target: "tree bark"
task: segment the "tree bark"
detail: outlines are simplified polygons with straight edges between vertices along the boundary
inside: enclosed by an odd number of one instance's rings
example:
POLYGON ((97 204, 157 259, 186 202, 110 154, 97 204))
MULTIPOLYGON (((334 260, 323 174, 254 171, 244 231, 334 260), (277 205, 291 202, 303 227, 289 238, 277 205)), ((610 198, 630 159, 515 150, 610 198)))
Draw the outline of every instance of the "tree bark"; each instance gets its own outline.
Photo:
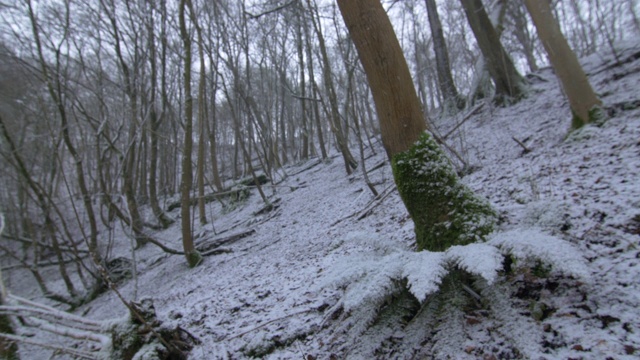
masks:
POLYGON ((470 190, 460 183, 454 170, 431 136, 425 132, 426 126, 408 67, 390 21, 379 0, 338 0, 338 4, 367 76, 380 122, 383 144, 391 161, 395 181, 402 199, 414 223, 418 250, 442 251, 453 245, 460 245, 482 240, 493 228, 494 213, 490 206, 476 197, 470 190))
POLYGON ((352 39, 356 46, 362 64, 365 69, 374 100, 383 136, 383 143, 387 154, 390 158, 409 149, 426 129, 426 124, 405 58, 402 50, 387 16, 378 0, 340 0, 338 4, 352 39))
POLYGON ((181 197, 181 220, 183 248, 189 267, 195 267, 202 261, 202 257, 195 248, 191 232, 190 196, 192 181, 192 166, 191 162, 192 158, 193 138, 192 139, 193 99, 191 93, 191 39, 186 27, 185 13, 188 2, 191 9, 190 0, 181 0, 179 8, 179 18, 180 36, 183 43, 184 53, 184 72, 183 79, 184 95, 185 99, 184 104, 184 145, 182 158, 181 181, 180 189, 181 197))
MULTIPOLYGON (((149 195, 150 205, 155 216, 162 225, 163 228, 168 228, 174 221, 167 216, 161 208, 159 204, 157 190, 158 179, 157 175, 158 171, 158 141, 161 122, 164 117, 164 111, 159 117, 157 109, 157 79, 158 75, 157 68, 157 56, 155 40, 155 34, 154 13, 155 3, 151 0, 151 7, 150 11, 154 11, 149 16, 148 22, 149 40, 149 59, 151 70, 150 107, 150 147, 149 180, 149 195)), ((162 33, 161 46, 163 52, 166 51, 166 43, 163 38, 167 34, 162 33)), ((163 57, 161 66, 163 70, 167 67, 163 57)), ((161 12, 162 22, 166 21, 166 14, 161 12)))
POLYGON ((331 128, 336 138, 337 143, 344 160, 347 174, 351 174, 353 170, 357 168, 357 163, 350 151, 348 145, 348 140, 343 129, 338 108, 338 103, 332 75, 331 66, 324 39, 317 16, 317 8, 311 16, 311 19, 317 36, 323 67, 323 78, 325 87, 328 94, 329 100, 331 120, 331 128))
POLYGON ((440 19, 438 14, 435 0, 425 0, 432 37, 436 63, 438 83, 441 90, 445 109, 456 110, 463 109, 465 104, 464 99, 460 97, 452 77, 448 53, 440 19))
POLYGON ((525 81, 516 69, 511 59, 504 49, 501 43, 497 32, 487 14, 481 0, 460 0, 470 25, 486 63, 489 73, 494 83, 496 91, 495 98, 496 103, 501 104, 507 104, 516 102, 525 95, 525 81))
POLYGON ((49 73, 43 51, 40 36, 39 26, 32 5, 31 1, 28 1, 28 11, 37 52, 40 69, 47 86, 48 91, 51 99, 55 104, 61 120, 62 134, 64 142, 75 163, 76 173, 78 183, 89 223, 90 231, 90 237, 87 244, 99 263, 101 260, 101 255, 98 247, 97 234, 97 223, 95 218, 95 214, 91 200, 91 195, 88 190, 86 184, 84 168, 82 158, 75 147, 71 139, 66 109, 60 94, 56 92, 55 88, 60 89, 65 87, 59 83, 60 79, 56 78, 56 86, 54 86, 54 80, 49 73))
POLYGON ((603 116, 603 112, 598 110, 602 103, 593 90, 575 54, 571 49, 558 24, 552 13, 550 6, 547 1, 531 0, 525 0, 525 4, 534 22, 540 39, 543 44, 556 75, 560 81, 569 101, 573 116, 572 121, 572 128, 576 129, 603 116))

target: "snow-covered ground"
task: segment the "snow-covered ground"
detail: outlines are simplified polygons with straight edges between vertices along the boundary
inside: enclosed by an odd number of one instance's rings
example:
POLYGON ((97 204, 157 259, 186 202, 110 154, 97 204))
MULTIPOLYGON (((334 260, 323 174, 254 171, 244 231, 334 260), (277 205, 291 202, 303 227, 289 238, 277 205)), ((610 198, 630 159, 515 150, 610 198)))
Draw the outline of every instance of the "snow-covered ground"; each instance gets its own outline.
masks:
MULTIPOLYGON (((397 194, 388 162, 368 174, 383 198, 377 201, 367 187, 360 172, 347 177, 340 156, 325 163, 315 160, 285 168, 276 186, 267 185, 264 190, 276 206, 272 211, 254 215, 264 204, 256 191, 234 210, 225 212, 217 202, 207 205, 207 213, 212 223, 195 229, 200 244, 252 229, 256 232, 222 247, 231 251, 206 257, 200 266, 189 270, 183 257, 166 254, 151 244, 135 252, 136 276, 118 288, 126 300, 152 298, 161 321, 185 329, 201 341, 190 353, 190 359, 243 359, 255 354, 271 359, 369 359, 373 358, 538 359, 631 359, 640 356, 640 88, 640 44, 624 44, 617 51, 623 65, 613 66, 614 56, 599 54, 583 60, 585 71, 613 117, 599 126, 588 126, 566 137, 571 120, 568 105, 550 68, 543 69, 531 78, 531 95, 511 107, 495 108, 487 105, 447 140, 475 169, 462 180, 491 203, 501 215, 500 232, 518 241, 541 242, 548 237, 561 238, 571 244, 590 272, 585 278, 569 276, 556 270, 538 272, 521 269, 499 277, 492 285, 479 286, 480 301, 461 310, 452 299, 433 294, 413 316, 400 322, 381 317, 368 329, 355 314, 374 309, 339 310, 343 295, 351 289, 348 285, 334 286, 336 276, 357 281, 388 265, 381 260, 378 268, 356 274, 343 274, 363 256, 388 251, 389 246, 410 251, 413 241, 413 225, 397 194), (526 154, 515 138, 530 150, 526 154)), ((94 319, 120 318, 128 311, 112 291, 75 311, 94 319)), ((11 291, 41 299, 17 277, 25 274, 5 270, 4 275, 11 291)), ((153 235, 173 249, 181 249, 180 229, 176 226, 153 235)), ((366 151, 368 170, 387 160, 380 145, 366 151)), ((129 239, 121 238, 112 255, 133 258, 129 239)), ((455 119, 442 119, 435 122, 445 134, 463 115, 455 119)), ((26 348, 24 353, 33 358, 51 358, 49 353, 26 348)), ((179 209, 169 214, 178 218, 179 209)))

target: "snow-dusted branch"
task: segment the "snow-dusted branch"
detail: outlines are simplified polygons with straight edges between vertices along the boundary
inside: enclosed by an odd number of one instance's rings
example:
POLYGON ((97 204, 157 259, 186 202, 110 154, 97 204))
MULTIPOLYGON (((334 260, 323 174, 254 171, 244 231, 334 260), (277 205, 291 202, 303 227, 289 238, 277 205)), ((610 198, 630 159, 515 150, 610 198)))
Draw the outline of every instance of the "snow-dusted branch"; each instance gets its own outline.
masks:
POLYGON ((32 345, 44 348, 71 355, 80 358, 85 359, 96 360, 100 359, 99 355, 93 353, 50 344, 33 340, 28 337, 3 333, 0 333, 0 337, 12 341, 32 345))

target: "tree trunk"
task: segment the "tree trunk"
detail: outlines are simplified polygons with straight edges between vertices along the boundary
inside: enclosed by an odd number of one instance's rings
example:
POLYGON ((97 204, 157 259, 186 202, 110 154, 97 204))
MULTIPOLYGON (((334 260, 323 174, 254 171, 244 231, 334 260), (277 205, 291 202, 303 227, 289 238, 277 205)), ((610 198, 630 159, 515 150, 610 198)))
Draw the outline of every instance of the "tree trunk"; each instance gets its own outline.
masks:
MULTIPOLYGON (((311 93, 314 98, 319 96, 319 92, 317 90, 317 85, 315 81, 315 76, 311 40, 309 30, 306 21, 303 25, 306 47, 307 67, 310 81, 311 83, 311 93)), ((324 137, 324 133, 320 119, 320 114, 318 101, 315 101, 312 105, 315 124, 316 126, 316 131, 318 135, 318 141, 323 161, 328 158, 324 137)))
POLYGON ((511 59, 504 49, 501 43, 497 32, 487 14, 481 0, 460 0, 470 25, 486 63, 489 73, 494 83, 496 89, 495 100, 497 104, 507 104, 516 102, 525 95, 525 81, 516 69, 511 59))
POLYGON ((571 128, 576 129, 603 116, 603 112, 598 110, 602 104, 600 100, 595 94, 575 54, 570 47, 551 11, 548 1, 525 0, 525 4, 537 29, 538 34, 556 74, 559 79, 568 98, 573 116, 571 128))
POLYGON ((521 2, 513 2, 508 4, 510 17, 513 22, 514 35, 522 47, 522 51, 527 61, 527 63, 531 72, 536 72, 538 68, 534 53, 534 42, 528 27, 526 15, 521 2))
POLYGON ((60 116, 63 140, 69 152, 74 159, 78 183, 89 223, 90 231, 90 237, 88 240, 88 247, 97 261, 101 261, 101 255, 98 246, 97 236, 98 232, 93 205, 91 201, 91 195, 87 189, 82 158, 73 144, 71 136, 65 107, 62 98, 62 94, 57 93, 55 89, 66 88, 60 82, 59 76, 55 78, 56 82, 54 86, 54 78, 51 77, 47 68, 47 62, 44 55, 40 38, 39 26, 37 22, 35 13, 32 6, 31 1, 27 2, 31 26, 36 46, 40 69, 43 77, 46 82, 48 91, 52 101, 56 104, 57 110, 60 116))
POLYGON ((306 86, 303 41, 302 26, 303 28, 303 14, 302 3, 298 1, 296 9, 296 50, 298 58, 298 67, 300 79, 300 93, 301 99, 300 103, 301 107, 300 113, 302 130, 300 131, 302 139, 301 144, 301 159, 304 160, 308 159, 309 155, 309 149, 310 145, 309 138, 309 128, 307 115, 306 98, 306 86))
MULTIPOLYGON (((19 356, 17 343, 0 337, 0 358, 8 360, 19 360, 19 356)), ((15 334, 13 328, 13 324, 10 317, 6 314, 2 314, 0 317, 0 333, 9 334, 15 334)), ((6 303, 6 293, 1 270, 0 272, 0 306, 4 306, 6 303)), ((0 234, 1 236, 4 228, 4 217, 0 212, 0 234)))
POLYGON ((414 223, 418 250, 442 251, 453 245, 459 245, 481 240, 493 229, 494 212, 489 205, 479 199, 460 182, 453 168, 430 135, 425 132, 426 126, 408 67, 390 21, 379 0, 338 0, 338 4, 367 76, 380 122, 383 144, 391 161, 395 181, 402 199, 414 223))
POLYGON ((328 94, 330 107, 331 127, 336 139, 339 148, 344 160, 347 174, 351 174, 353 170, 357 168, 357 163, 350 151, 348 145, 348 140, 343 129, 338 108, 338 102, 333 81, 331 66, 324 39, 317 16, 317 8, 311 16, 312 22, 317 36, 323 67, 323 78, 325 87, 328 94))
MULTIPOLYGON (((153 17, 153 12, 149 17, 148 32, 149 30, 149 60, 151 68, 150 111, 150 152, 149 175, 149 195, 150 205, 155 216, 161 224, 163 228, 168 228, 174 221, 167 216, 161 208, 159 204, 157 190, 158 179, 157 175, 158 171, 158 141, 161 122, 165 115, 163 110, 161 116, 158 116, 157 109, 157 58, 153 17)), ((164 79, 166 70, 166 58, 162 55, 162 84, 165 85, 164 79)), ((166 42, 164 38, 167 34, 161 33, 161 49, 163 55, 166 53, 166 42)), ((163 10, 162 17, 162 22, 166 21, 166 15, 163 10)), ((150 8, 155 8, 153 1, 150 8)))
POLYGON ((183 43, 184 53, 184 74, 183 78, 184 94, 185 99, 184 104, 184 145, 182 158, 181 181, 180 189, 181 197, 181 218, 183 249, 186 256, 189 267, 196 267, 202 260, 200 253, 196 250, 193 242, 191 230, 190 196, 192 181, 192 166, 191 162, 193 142, 192 133, 193 103, 193 99, 191 93, 191 39, 186 27, 185 16, 185 12, 188 2, 191 9, 190 0, 180 0, 179 15, 180 36, 183 43))
POLYGON ((200 66, 199 73, 198 102, 198 134, 197 165, 197 171, 198 211, 200 224, 203 225, 207 223, 205 207, 204 172, 205 174, 205 146, 206 142, 205 125, 206 120, 205 115, 206 83, 206 73, 204 53, 204 43, 201 29, 198 23, 197 17, 190 1, 188 3, 192 21, 196 30, 198 45, 198 53, 200 66))
POLYGON ((425 0, 433 42, 437 71, 438 83, 442 93, 444 109, 446 114, 450 110, 459 110, 463 108, 465 104, 464 99, 460 97, 454 83, 451 73, 450 63, 448 53, 440 19, 438 14, 435 0, 425 0))

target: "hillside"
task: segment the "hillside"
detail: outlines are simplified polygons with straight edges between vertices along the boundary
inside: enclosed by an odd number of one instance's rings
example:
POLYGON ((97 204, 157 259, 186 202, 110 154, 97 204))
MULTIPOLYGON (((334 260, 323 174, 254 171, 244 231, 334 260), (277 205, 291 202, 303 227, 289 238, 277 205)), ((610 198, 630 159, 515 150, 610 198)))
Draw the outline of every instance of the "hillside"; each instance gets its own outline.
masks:
MULTIPOLYGON (((550 67, 529 76, 531 87, 529 97, 511 107, 495 108, 488 104, 466 120, 446 141, 470 164, 462 180, 489 201, 501 215, 500 232, 523 241, 538 241, 543 234, 567 241, 586 265, 589 273, 583 280, 548 267, 541 272, 525 267, 500 276, 494 284, 483 288, 475 305, 458 312, 449 299, 427 300, 422 309, 402 309, 412 315, 408 318, 386 312, 369 329, 359 316, 376 309, 341 310, 344 293, 368 290, 360 283, 343 282, 335 287, 336 277, 360 280, 373 273, 383 277, 386 263, 378 261, 393 248, 412 249, 413 227, 394 187, 391 171, 380 143, 365 152, 369 176, 381 195, 376 199, 368 189, 360 172, 346 177, 341 158, 335 154, 327 163, 314 159, 282 169, 275 185, 265 185, 265 190, 274 205, 272 210, 260 212, 264 204, 254 188, 248 198, 229 209, 214 201, 206 207, 212 223, 196 228, 197 244, 204 246, 240 233, 246 235, 220 245, 224 251, 205 257, 202 265, 189 270, 182 256, 170 255, 150 244, 132 253, 131 242, 119 228, 111 257, 124 257, 135 260, 134 276, 119 286, 120 293, 128 300, 152 298, 159 318, 171 327, 179 326, 201 341, 191 351, 189 359, 243 359, 253 355, 271 359, 415 359, 430 358, 483 359, 632 359, 640 355, 640 149, 640 44, 625 44, 618 47, 619 65, 611 54, 593 55, 582 62, 611 116, 607 122, 583 128, 567 137, 570 120, 568 104, 550 67), (344 275, 365 257, 373 264, 370 270, 344 275)), ((75 312, 94 319, 120 318, 127 310, 114 292, 108 292, 75 312)), ((10 291, 39 300, 36 289, 20 270, 7 270, 3 274, 10 291)), ((176 226, 153 235, 173 249, 181 248, 180 229, 176 226)), ((436 120, 438 134, 446 134, 464 118, 465 114, 436 120)), ((38 349, 24 348, 24 358, 63 358, 38 349)), ((178 208, 169 214, 177 219, 178 208)), ((378 280, 373 280, 367 286, 376 286, 378 280)))

